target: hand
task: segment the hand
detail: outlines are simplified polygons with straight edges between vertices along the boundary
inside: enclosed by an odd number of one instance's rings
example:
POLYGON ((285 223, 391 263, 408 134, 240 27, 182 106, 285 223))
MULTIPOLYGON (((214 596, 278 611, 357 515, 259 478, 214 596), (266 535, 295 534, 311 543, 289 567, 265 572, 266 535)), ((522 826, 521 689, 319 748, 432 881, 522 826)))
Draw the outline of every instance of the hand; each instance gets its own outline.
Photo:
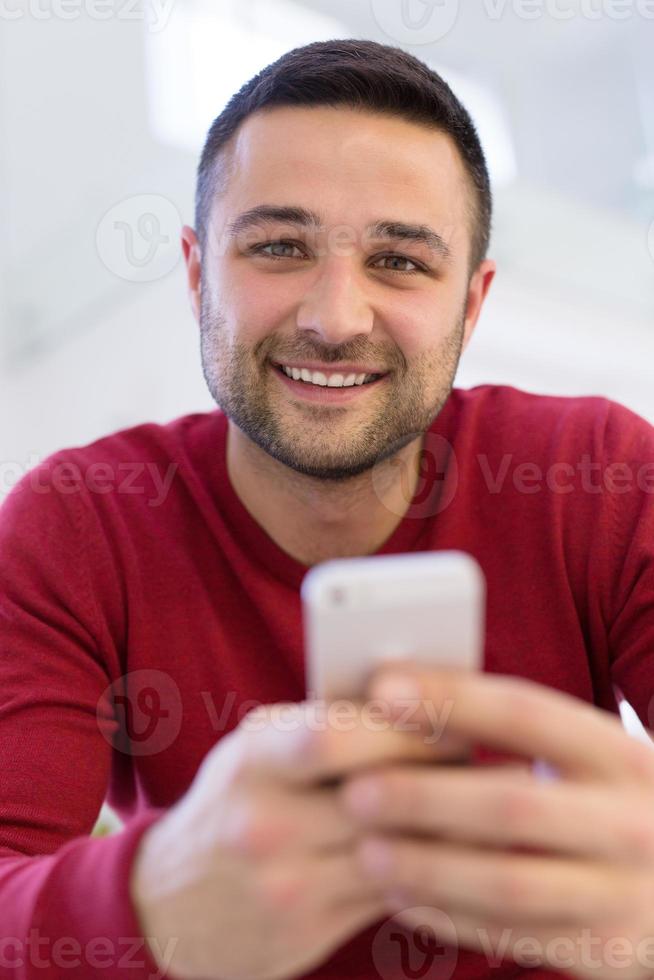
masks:
POLYGON ((411 721, 426 733, 432 730, 434 717, 447 715, 447 734, 529 759, 541 758, 559 770, 560 780, 538 781, 528 768, 388 766, 376 773, 349 776, 339 790, 343 805, 366 834, 357 851, 359 863, 386 896, 388 914, 395 914, 409 926, 430 925, 440 941, 485 953, 496 962, 507 956, 526 966, 544 966, 580 977, 640 980, 654 976, 654 750, 625 733, 617 717, 566 694, 515 677, 450 670, 429 670, 414 664, 378 672, 369 683, 368 696, 387 700, 396 719, 412 703, 411 721), (433 923, 420 911, 419 919, 409 906, 433 906, 433 923), (392 680, 413 680, 414 691, 392 680), (400 696, 393 708, 393 691, 400 696))
MULTIPOLYGON (((410 733, 371 723, 370 710, 353 701, 347 725, 328 725, 329 716, 317 714, 321 701, 263 706, 247 714, 238 727, 220 740, 203 761, 187 794, 144 834, 135 858, 131 883, 131 895, 152 955, 170 977, 198 978, 219 977, 229 980, 279 980, 307 973, 358 932, 385 915, 385 905, 376 885, 360 871, 354 859, 359 827, 338 804, 337 778, 384 762, 433 760, 448 757, 445 740, 430 746, 410 733), (170 959, 167 953, 169 942, 175 947, 170 959)), ((460 751, 455 743, 449 748, 449 757, 460 751)))

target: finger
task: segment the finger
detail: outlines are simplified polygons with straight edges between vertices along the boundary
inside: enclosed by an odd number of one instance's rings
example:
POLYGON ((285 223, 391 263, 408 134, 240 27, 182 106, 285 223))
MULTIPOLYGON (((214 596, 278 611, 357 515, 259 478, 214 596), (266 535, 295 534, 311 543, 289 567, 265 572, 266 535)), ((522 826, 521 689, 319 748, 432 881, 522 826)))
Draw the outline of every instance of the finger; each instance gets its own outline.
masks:
POLYGON ((360 835, 359 827, 342 806, 335 790, 327 788, 290 788, 267 782, 248 790, 232 803, 220 826, 221 841, 239 853, 259 858, 285 853, 340 849, 352 844, 360 835))
POLYGON ((395 761, 426 762, 466 758, 470 752, 470 745, 464 738, 445 739, 438 730, 424 737, 416 737, 417 724, 410 729, 390 718, 388 708, 381 712, 378 705, 354 701, 340 704, 349 705, 348 712, 333 713, 325 702, 314 701, 260 706, 243 719, 240 730, 243 768, 260 775, 282 780, 289 784, 305 785, 326 780, 335 780, 358 769, 395 761))
POLYGON ((653 899, 651 883, 643 873, 603 864, 485 850, 455 843, 386 837, 365 837, 357 850, 357 858, 365 872, 384 889, 415 890, 430 897, 433 903, 441 907, 456 906, 472 914, 484 915, 507 922, 529 922, 535 925, 565 922, 577 925, 611 919, 641 916, 644 905, 651 907, 653 899))
POLYGON ((391 703, 399 693, 398 707, 394 711, 407 710, 407 703, 413 707, 413 718, 427 730, 433 727, 433 717, 438 716, 444 732, 533 758, 542 758, 559 770, 562 775, 590 780, 598 779, 654 785, 654 753, 651 747, 627 735, 616 717, 564 692, 557 691, 523 678, 442 668, 428 669, 414 663, 396 667, 394 675, 388 667, 372 676, 368 688, 371 697, 391 703))
POLYGON ((309 906, 318 912, 348 903, 377 903, 382 901, 382 895, 375 882, 363 872, 355 858, 355 852, 352 848, 326 854, 280 856, 275 860, 262 863, 258 875, 260 895, 270 907, 287 909, 300 906, 309 906))
POLYGON ((545 783, 533 777, 528 768, 513 767, 475 768, 413 767, 391 766, 380 772, 349 777, 338 791, 339 800, 351 819, 364 828, 407 833, 421 833, 492 846, 521 845, 610 861, 620 861, 640 867, 654 864, 654 824, 651 819, 652 795, 636 791, 622 791, 618 797, 612 788, 561 781, 545 783))

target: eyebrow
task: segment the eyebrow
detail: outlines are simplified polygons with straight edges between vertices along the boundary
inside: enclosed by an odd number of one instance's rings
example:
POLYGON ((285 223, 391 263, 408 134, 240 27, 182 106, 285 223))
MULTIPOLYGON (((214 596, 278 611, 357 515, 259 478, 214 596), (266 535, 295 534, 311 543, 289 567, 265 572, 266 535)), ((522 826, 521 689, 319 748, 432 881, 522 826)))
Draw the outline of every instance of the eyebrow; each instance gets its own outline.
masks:
MULTIPOLYGON (((325 228, 320 216, 314 212, 301 207, 292 206, 258 205, 242 213, 228 224, 228 235, 233 239, 250 227, 264 223, 287 223, 317 230, 325 228)), ((401 222, 394 220, 379 220, 367 226, 366 232, 376 239, 394 239, 426 245, 433 253, 447 260, 451 259, 451 251, 443 237, 427 225, 401 222)))

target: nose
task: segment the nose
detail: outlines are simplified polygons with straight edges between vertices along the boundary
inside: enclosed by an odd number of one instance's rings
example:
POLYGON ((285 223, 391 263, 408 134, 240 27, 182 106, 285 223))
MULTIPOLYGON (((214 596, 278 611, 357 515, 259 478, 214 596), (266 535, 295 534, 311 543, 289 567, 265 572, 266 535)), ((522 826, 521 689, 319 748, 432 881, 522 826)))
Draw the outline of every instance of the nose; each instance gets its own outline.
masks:
POLYGON ((324 343, 342 344, 358 335, 369 335, 373 329, 374 314, 367 301, 356 273, 347 257, 331 257, 319 272, 313 287, 305 296, 298 310, 297 325, 299 329, 315 332, 324 343))

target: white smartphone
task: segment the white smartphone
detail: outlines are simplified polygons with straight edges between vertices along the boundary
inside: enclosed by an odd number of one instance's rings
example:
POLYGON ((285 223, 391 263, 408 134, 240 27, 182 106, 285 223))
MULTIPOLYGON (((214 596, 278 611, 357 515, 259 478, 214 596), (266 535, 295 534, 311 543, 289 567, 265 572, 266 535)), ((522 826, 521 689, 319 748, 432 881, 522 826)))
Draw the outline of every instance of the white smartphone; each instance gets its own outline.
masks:
POLYGON ((315 566, 306 575, 301 585, 305 646, 307 698, 329 700, 361 698, 369 675, 381 661, 409 658, 426 664, 481 669, 483 662, 485 601, 486 588, 483 573, 475 558, 461 551, 439 551, 330 560, 315 566))

